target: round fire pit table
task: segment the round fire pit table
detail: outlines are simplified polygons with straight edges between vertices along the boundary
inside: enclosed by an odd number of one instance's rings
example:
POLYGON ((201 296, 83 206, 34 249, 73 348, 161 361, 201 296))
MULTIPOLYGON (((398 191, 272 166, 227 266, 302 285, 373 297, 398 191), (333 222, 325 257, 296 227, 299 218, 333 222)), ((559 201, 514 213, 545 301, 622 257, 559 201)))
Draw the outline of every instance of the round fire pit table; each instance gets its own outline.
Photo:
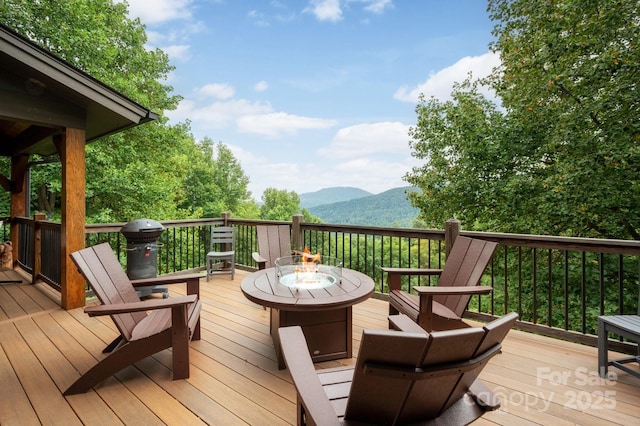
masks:
POLYGON ((352 357, 352 306, 367 299, 374 293, 374 281, 366 275, 343 267, 341 278, 334 284, 326 287, 306 289, 302 286, 294 288, 281 284, 273 267, 252 273, 241 281, 241 290, 247 299, 262 306, 270 308, 270 332, 273 339, 279 369, 284 369, 285 365, 281 350, 277 331, 279 327, 298 325, 303 329, 312 359, 316 362, 352 357))

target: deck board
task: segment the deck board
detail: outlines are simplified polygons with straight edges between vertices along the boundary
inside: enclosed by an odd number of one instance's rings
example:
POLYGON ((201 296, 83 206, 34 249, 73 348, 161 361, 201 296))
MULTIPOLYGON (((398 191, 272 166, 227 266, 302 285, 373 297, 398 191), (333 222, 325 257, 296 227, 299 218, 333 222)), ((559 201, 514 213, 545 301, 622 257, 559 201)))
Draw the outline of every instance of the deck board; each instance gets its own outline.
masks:
MULTIPOLYGON (((245 299, 238 287, 245 271, 237 271, 235 282, 226 276, 214 277, 208 283, 203 279, 201 283, 202 313, 202 340, 191 343, 191 377, 186 380, 172 381, 170 350, 165 350, 123 370, 85 394, 63 397, 62 391, 103 356, 101 350, 119 334, 109 317, 90 318, 80 308, 64 312, 47 293, 32 285, 0 284, 0 382, 3 388, 0 403, 0 425, 59 424, 219 424, 283 425, 295 423, 295 401, 296 395, 287 370, 278 370, 269 329, 269 311, 245 299)), ((503 353, 493 358, 480 376, 502 399, 502 409, 486 413, 475 425, 603 424, 636 425, 640 414, 640 380, 619 371, 616 381, 606 381, 597 376, 597 349, 589 347, 512 330, 503 345, 503 353)), ((357 354, 363 328, 386 329, 387 303, 376 298, 353 307, 353 350, 357 354)), ((318 368, 354 364, 354 358, 316 364, 318 368)), ((170 286, 170 295, 177 296, 185 293, 183 286, 170 286)))

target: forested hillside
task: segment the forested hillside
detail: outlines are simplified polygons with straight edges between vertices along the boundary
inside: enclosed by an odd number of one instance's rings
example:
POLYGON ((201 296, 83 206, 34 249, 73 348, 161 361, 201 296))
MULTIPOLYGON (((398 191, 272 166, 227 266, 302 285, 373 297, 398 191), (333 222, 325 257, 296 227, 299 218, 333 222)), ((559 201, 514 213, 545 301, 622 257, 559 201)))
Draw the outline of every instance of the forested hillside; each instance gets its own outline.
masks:
POLYGON ((308 209, 317 206, 351 200, 372 195, 371 193, 359 188, 349 187, 333 187, 329 188, 325 188, 314 192, 300 194, 300 206, 308 209))
POLYGON ((318 206, 308 209, 311 214, 321 219, 324 223, 396 227, 412 227, 419 210, 411 206, 407 198, 407 191, 418 191, 411 187, 401 187, 392 189, 376 195, 372 195, 347 201, 318 206))

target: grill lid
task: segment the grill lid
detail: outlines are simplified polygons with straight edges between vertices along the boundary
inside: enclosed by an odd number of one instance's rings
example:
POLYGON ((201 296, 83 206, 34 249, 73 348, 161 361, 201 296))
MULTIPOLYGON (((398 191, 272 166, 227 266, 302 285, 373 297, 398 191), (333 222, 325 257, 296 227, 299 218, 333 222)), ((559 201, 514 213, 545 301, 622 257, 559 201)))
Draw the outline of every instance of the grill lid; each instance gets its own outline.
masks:
POLYGON ((163 225, 156 221, 149 219, 137 219, 127 223, 120 229, 120 233, 124 235, 128 242, 144 242, 155 241, 161 234, 164 229, 163 225))

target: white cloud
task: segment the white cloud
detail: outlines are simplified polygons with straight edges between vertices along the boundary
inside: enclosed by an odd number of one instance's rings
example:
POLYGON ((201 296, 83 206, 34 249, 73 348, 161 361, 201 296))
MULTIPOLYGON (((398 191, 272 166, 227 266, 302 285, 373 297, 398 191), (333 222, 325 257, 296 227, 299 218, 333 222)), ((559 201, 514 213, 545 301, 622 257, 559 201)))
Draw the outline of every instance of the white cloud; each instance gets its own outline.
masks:
MULTIPOLYGON (((286 155, 278 155, 276 161, 269 153, 294 149, 287 143, 273 141, 265 150, 259 150, 257 141, 251 148, 228 145, 246 173, 250 178, 249 189, 255 199, 259 200, 265 189, 271 187, 282 190, 295 191, 299 194, 316 191, 323 188, 349 185, 361 188, 373 193, 379 193, 394 187, 407 186, 402 176, 413 167, 418 165, 418 161, 410 155, 407 132, 408 126, 394 122, 383 122, 350 126, 337 131, 329 148, 306 152, 306 155, 298 156, 293 160, 286 155)), ((310 142, 309 149, 314 144, 310 142)))
POLYGON ((231 128, 235 126, 235 130, 241 133, 247 133, 260 135, 270 138, 276 138, 288 135, 293 135, 302 130, 317 130, 330 128, 336 125, 336 121, 332 120, 295 115, 282 112, 274 112, 272 107, 269 103, 248 101, 244 99, 230 99, 232 89, 224 85, 211 84, 199 89, 198 95, 206 94, 222 100, 202 105, 191 99, 183 99, 176 110, 167 112, 167 116, 174 122, 189 120, 205 130, 231 128), (229 97, 229 99, 222 99, 222 97, 229 97))
POLYGON ((163 47, 162 46, 162 50, 168 55, 171 60, 181 61, 186 62, 191 58, 190 50, 189 52, 190 46, 188 45, 172 45, 163 47))
POLYGON ((282 112, 271 112, 266 114, 246 115, 237 118, 237 123, 238 131, 244 133, 253 133, 262 135, 271 138, 280 137, 286 135, 295 135, 299 130, 322 129, 330 128, 336 124, 336 120, 329 120, 295 115, 282 112))
POLYGON ((453 65, 431 74, 426 81, 411 89, 406 86, 400 87, 394 94, 394 98, 398 100, 413 103, 418 103, 421 92, 427 98, 432 96, 442 101, 450 100, 453 86, 455 82, 462 83, 471 71, 473 79, 483 78, 490 74, 493 68, 500 65, 500 59, 498 54, 489 52, 480 56, 472 57, 468 56, 461 59, 453 65))
POLYGON ((214 83, 210 83, 198 89, 196 89, 196 93, 201 97, 213 98, 223 100, 231 99, 235 94, 234 88, 230 85, 226 84, 214 83))
POLYGON ((167 112, 167 116, 174 122, 178 122, 189 120, 196 122, 204 129, 217 129, 226 128, 232 126, 238 118, 247 115, 252 115, 268 113, 273 109, 269 104, 248 101, 243 99, 217 102, 205 105, 199 105, 195 102, 189 99, 185 99, 181 101, 176 110, 167 112))
POLYGON ((318 155, 322 157, 335 159, 356 158, 360 158, 385 153, 401 154, 410 155, 410 151, 408 147, 408 142, 409 138, 408 134, 409 126, 398 122, 381 122, 369 124, 360 124, 340 129, 334 137, 330 145, 317 151, 318 155))
POLYGON ((363 9, 367 12, 380 15, 387 9, 393 8, 393 4, 392 0, 310 0, 309 6, 304 9, 302 13, 310 13, 314 15, 318 21, 322 21, 337 22, 343 19, 343 4, 348 6, 350 4, 360 3, 364 4, 363 9))
POLYGON ((406 182, 402 180, 404 172, 410 170, 415 163, 414 159, 407 157, 394 160, 373 158, 365 156, 353 159, 337 160, 325 160, 309 155, 306 161, 291 162, 284 159, 280 161, 274 161, 264 156, 257 156, 251 152, 234 146, 228 146, 241 164, 244 171, 250 178, 249 188, 254 199, 259 200, 265 189, 271 187, 282 190, 294 191, 299 194, 316 191, 323 188, 349 185, 361 188, 372 193, 379 193, 394 187, 407 186, 406 182))
POLYGON ((254 90, 257 92, 262 92, 267 90, 268 88, 269 87, 267 82, 263 80, 254 85, 254 90))
POLYGON ((339 163, 331 171, 332 174, 339 177, 331 179, 331 176, 325 176, 329 184, 320 187, 340 186, 344 186, 344 182, 348 182, 350 186, 358 187, 373 193, 379 193, 394 187, 408 186, 407 182, 403 181, 402 177, 406 171, 410 170, 414 162, 411 157, 407 157, 396 159, 381 159, 370 157, 363 157, 339 163))
POLYGON ((267 27, 270 25, 269 21, 265 15, 265 14, 259 11, 255 10, 250 10, 247 15, 256 25, 263 27, 267 27))
POLYGON ((309 6, 303 11, 312 13, 319 21, 325 21, 336 22, 342 20, 342 11, 339 0, 311 0, 309 6))
POLYGON ((371 12, 375 14, 380 14, 384 12, 388 8, 392 8, 393 4, 391 0, 355 0, 356 1, 363 1, 368 4, 364 8, 364 10, 371 12))
POLYGON ((192 14, 191 10, 192 0, 155 0, 151 2, 148 0, 128 0, 129 8, 129 16, 133 18, 139 17, 144 24, 155 24, 174 20, 187 19, 191 18, 192 14))

